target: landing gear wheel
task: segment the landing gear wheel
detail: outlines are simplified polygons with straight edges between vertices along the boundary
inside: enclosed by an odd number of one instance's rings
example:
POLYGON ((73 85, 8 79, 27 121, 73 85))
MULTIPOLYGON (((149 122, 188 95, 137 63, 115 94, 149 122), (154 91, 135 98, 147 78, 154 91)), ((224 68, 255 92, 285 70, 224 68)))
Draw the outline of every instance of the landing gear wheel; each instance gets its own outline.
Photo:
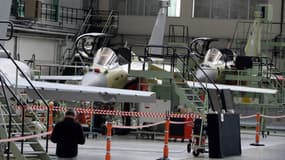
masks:
POLYGON ((193 155, 194 157, 198 157, 200 152, 197 150, 198 151, 193 150, 193 155))
POLYGON ((191 143, 187 144, 187 152, 190 153, 191 151, 191 144, 189 144, 191 143))

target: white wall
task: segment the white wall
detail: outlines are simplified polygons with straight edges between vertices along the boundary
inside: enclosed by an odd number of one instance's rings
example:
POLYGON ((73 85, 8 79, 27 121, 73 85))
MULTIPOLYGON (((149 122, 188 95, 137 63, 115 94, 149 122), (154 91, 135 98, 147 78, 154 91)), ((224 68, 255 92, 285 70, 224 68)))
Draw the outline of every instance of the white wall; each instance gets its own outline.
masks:
POLYGON ((20 56, 20 61, 31 59, 32 55, 35 54, 36 60, 42 61, 48 63, 52 63, 55 61, 57 52, 58 52, 58 41, 56 40, 48 39, 37 37, 18 36, 17 41, 17 43, 14 38, 6 43, 6 47, 13 55, 14 53, 14 47, 16 42, 17 44, 17 54, 21 55, 20 56))

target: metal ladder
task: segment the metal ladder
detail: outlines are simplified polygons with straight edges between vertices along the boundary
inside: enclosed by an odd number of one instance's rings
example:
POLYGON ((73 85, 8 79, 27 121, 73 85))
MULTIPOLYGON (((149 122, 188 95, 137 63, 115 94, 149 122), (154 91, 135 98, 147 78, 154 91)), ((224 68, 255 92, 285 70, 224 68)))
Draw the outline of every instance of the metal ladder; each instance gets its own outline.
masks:
MULTIPOLYGON (((72 47, 68 48, 64 51, 62 60, 63 60, 61 64, 65 64, 68 65, 72 64, 76 50, 76 45, 75 41, 77 37, 83 34, 91 32, 95 32, 106 33, 112 35, 116 35, 118 31, 118 12, 112 10, 108 11, 99 11, 93 10, 93 8, 89 9, 83 22, 79 30, 74 37, 72 47), (107 17, 106 19, 104 18, 107 17)), ((111 37, 107 36, 105 36, 103 41, 102 46, 106 46, 111 37)))
MULTIPOLYGON (((13 116, 17 115, 15 110, 18 104, 23 108, 27 105, 17 89, 17 86, 13 85, 9 80, 4 74, 0 72, 0 76, 1 88, 0 92, 2 99, 2 103, 1 101, 2 106, 1 111, 2 117, 1 121, 3 122, 0 127, 1 133, 1 138, 10 138, 14 136, 25 136, 25 134, 31 134, 33 133, 29 127, 29 123, 25 118, 23 110, 22 111, 22 115, 20 120, 20 116, 13 116), (9 127, 8 131, 4 129, 9 127)), ((33 138, 25 141, 21 141, 21 145, 17 145, 18 142, 10 142, 7 151, 3 155, 7 157, 7 159, 13 158, 17 160, 28 159, 41 159, 45 160, 49 158, 47 154, 48 150, 48 138, 46 138, 46 149, 45 151, 37 139, 33 138)), ((0 43, 0 48, 5 52, 8 57, 13 63, 22 75, 24 79, 28 82, 35 92, 43 102, 47 108, 47 112, 49 113, 49 108, 47 103, 32 83, 31 81, 24 73, 13 58, 9 55, 6 49, 0 43)), ((47 116, 47 121, 49 121, 49 116, 47 116)))
MULTIPOLYGON (((49 157, 41 145, 37 138, 31 138, 33 139, 28 139, 24 141, 19 141, 11 142, 10 145, 11 148, 10 153, 3 153, 5 157, 8 157, 8 154, 11 159, 21 160, 36 159, 47 160, 50 158, 49 157)), ((20 117, 22 115, 16 114, 15 110, 10 107, 11 114, 11 121, 10 126, 9 125, 8 120, 9 122, 9 113, 7 110, 7 106, 2 104, 0 104, 1 116, 0 131, 1 139, 5 139, 9 137, 8 134, 9 136, 8 128, 10 127, 11 130, 10 136, 12 136, 10 138, 16 137, 24 135, 24 136, 33 135, 33 132, 28 128, 29 124, 32 125, 31 122, 27 122, 27 121, 24 122, 24 126, 22 127, 23 122, 22 124, 20 117), (24 128, 24 131, 21 129, 24 128)))

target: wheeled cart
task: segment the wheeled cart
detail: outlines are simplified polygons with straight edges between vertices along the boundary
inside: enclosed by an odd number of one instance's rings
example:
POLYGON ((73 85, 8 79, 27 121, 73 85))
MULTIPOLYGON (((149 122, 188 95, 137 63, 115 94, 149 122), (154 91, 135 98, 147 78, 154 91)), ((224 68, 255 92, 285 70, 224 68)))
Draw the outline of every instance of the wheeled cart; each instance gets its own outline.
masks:
MULTIPOLYGON (((194 124, 192 140, 192 144, 193 150, 192 154, 196 157, 198 157, 200 153, 204 153, 208 151, 206 151, 207 146, 206 141, 207 134, 206 133, 205 120, 201 119, 195 119, 194 124)), ((188 149, 191 145, 188 144, 187 149, 188 152, 191 152, 191 148, 190 150, 188 149)))

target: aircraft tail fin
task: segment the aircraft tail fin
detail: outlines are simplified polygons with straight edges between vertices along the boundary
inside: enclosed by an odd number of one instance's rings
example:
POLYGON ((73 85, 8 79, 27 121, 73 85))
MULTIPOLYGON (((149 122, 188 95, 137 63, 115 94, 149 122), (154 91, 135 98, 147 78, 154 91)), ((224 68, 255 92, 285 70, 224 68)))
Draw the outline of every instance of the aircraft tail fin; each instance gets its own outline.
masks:
POLYGON ((252 27, 248 37, 247 42, 245 48, 245 52, 246 56, 260 56, 261 50, 261 37, 262 25, 260 21, 259 20, 255 20, 252 27))
MULTIPOLYGON (((165 30, 166 20, 167 15, 167 11, 169 4, 169 0, 160 0, 161 4, 161 7, 158 13, 156 21, 154 26, 152 32, 150 39, 148 43, 148 45, 163 45, 164 34, 165 30)), ((150 52, 152 54, 156 54, 160 55, 162 54, 162 50, 161 48, 153 47, 150 52)))

